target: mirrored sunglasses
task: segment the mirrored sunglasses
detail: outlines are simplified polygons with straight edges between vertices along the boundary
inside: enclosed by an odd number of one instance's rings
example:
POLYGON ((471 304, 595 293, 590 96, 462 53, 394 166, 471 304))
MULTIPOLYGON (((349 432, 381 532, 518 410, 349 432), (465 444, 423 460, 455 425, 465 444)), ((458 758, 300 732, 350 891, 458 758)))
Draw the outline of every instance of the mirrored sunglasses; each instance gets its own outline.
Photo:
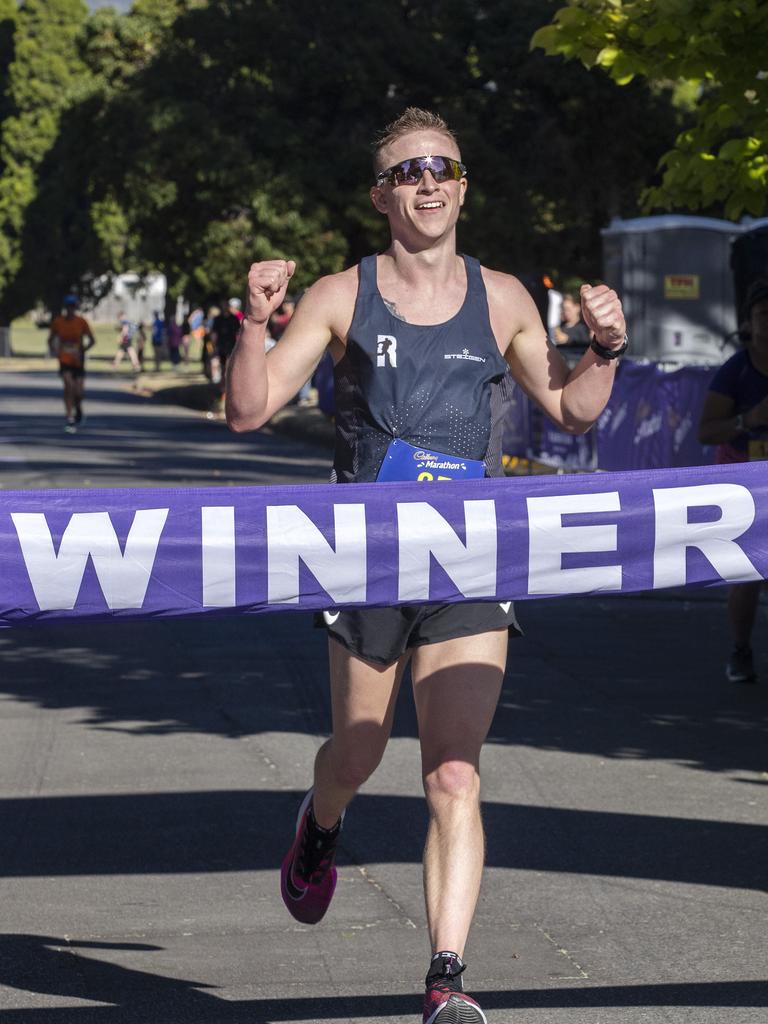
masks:
POLYGON ((451 180, 457 181, 467 175, 467 167, 462 163, 452 158, 441 156, 422 156, 408 159, 378 173, 376 180, 376 185, 381 185, 387 182, 394 186, 405 185, 418 185, 426 170, 430 171, 435 181, 441 183, 451 180))

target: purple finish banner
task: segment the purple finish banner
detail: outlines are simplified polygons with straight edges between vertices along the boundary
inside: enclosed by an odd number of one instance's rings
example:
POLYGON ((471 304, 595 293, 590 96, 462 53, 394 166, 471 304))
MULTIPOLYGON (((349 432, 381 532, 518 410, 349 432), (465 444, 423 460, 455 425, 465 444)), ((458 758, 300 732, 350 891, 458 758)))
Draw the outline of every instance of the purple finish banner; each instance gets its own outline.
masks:
POLYGON ((0 626, 72 619, 127 619, 352 606, 519 599, 565 594, 614 593, 765 579, 768 574, 768 479, 765 462, 724 466, 636 472, 421 483, 286 486, 253 488, 69 490, 0 492, 0 626))

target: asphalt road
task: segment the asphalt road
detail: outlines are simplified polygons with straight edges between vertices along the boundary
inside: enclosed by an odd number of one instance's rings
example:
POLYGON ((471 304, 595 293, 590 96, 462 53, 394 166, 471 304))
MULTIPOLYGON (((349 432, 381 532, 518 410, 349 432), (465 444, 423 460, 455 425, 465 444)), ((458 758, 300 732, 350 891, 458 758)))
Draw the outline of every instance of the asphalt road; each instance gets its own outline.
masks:
MULTIPOLYGON (((426 959, 420 854, 425 825, 414 718, 408 686, 404 684, 386 760, 349 810, 343 836, 339 888, 327 920, 312 929, 293 922, 280 902, 277 872, 328 716, 324 640, 303 615, 287 613, 217 620, 51 627, 0 631, 0 906, 0 1024, 264 1024, 268 1022, 417 1024, 426 959)), ((768 958, 766 949, 768 648, 764 606, 757 635, 762 684, 738 689, 722 679, 727 636, 720 592, 693 601, 660 597, 524 602, 518 611, 527 636, 511 645, 508 673, 483 765, 488 868, 468 952, 467 986, 486 1008, 490 1024, 764 1024, 768 1019, 768 958)), ((74 438, 63 434, 57 380, 51 375, 0 376, 0 469, 3 487, 154 486, 325 480, 329 454, 321 447, 264 434, 236 438, 203 416, 137 399, 109 378, 91 380, 88 425, 74 438)))
POLYGON ((330 457, 326 448, 293 439, 291 443, 267 433, 232 435, 221 422, 207 419, 200 413, 140 397, 132 391, 131 378, 124 374, 89 374, 84 409, 87 418, 75 435, 66 434, 61 383, 56 373, 44 370, 14 374, 0 371, 0 482, 3 488, 189 486, 273 484, 328 480, 330 457))

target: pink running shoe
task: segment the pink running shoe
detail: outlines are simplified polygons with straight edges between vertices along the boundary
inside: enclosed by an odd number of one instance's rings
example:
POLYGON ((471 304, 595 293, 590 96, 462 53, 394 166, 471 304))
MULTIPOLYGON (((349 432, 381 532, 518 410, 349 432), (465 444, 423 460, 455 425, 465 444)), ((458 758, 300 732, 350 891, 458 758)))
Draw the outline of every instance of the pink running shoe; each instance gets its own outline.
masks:
POLYGON ((426 982, 423 1016, 423 1024, 487 1024, 487 1019, 476 1001, 464 993, 461 975, 466 966, 458 955, 452 952, 441 952, 433 956, 426 982))
POLYGON ((334 865, 335 852, 343 818, 331 830, 319 829, 310 814, 313 792, 310 788, 303 801, 299 810, 294 841, 284 859, 281 870, 281 892, 284 903, 293 917, 303 923, 314 924, 320 921, 328 909, 336 887, 337 871, 334 865))

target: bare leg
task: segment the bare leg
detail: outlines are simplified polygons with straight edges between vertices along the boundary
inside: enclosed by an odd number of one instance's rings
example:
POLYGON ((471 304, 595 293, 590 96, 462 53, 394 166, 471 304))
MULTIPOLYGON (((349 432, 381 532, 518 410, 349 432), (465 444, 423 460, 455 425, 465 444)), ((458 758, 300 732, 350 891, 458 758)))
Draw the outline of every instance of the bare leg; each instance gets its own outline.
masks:
POLYGON ((133 345, 127 347, 127 352, 133 368, 136 372, 140 372, 142 368, 141 363, 136 349, 133 345))
POLYGON ((762 583, 758 582, 746 582, 733 585, 729 588, 728 599, 728 614, 732 637, 735 646, 749 647, 755 620, 762 583))
POLYGON ((65 371, 62 375, 63 379, 64 401, 67 420, 74 419, 75 397, 75 382, 71 373, 65 371))
POLYGON ((430 816, 424 859, 424 881, 426 906, 432 952, 450 950, 462 956, 480 890, 484 858, 484 837, 480 812, 479 755, 495 711, 503 679, 508 639, 506 630, 499 630, 417 648, 413 651, 412 672, 421 743, 423 780, 430 816))
POLYGON ((75 411, 82 416, 81 407, 84 395, 84 377, 79 377, 73 381, 74 392, 73 396, 75 411))
POLYGON ((333 735, 320 749, 316 757, 313 805, 315 819, 321 827, 332 828, 359 788, 378 766, 389 738, 397 693, 408 656, 384 668, 355 656, 334 640, 329 639, 333 735))

